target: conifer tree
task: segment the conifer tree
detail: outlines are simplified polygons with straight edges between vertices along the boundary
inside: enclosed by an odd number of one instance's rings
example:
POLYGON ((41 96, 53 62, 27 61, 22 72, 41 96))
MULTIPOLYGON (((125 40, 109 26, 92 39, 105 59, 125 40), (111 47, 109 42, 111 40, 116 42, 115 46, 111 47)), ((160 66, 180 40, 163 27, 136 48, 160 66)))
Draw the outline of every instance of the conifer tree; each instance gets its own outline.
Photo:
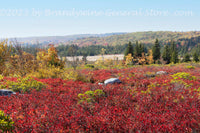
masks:
POLYGON ((125 51, 124 55, 127 56, 129 54, 131 54, 133 57, 133 47, 131 42, 130 41, 125 51))
POLYGON ((174 41, 171 41, 170 48, 170 53, 171 57, 170 62, 172 62, 176 64, 177 62, 178 64, 178 51, 176 45, 174 41))
POLYGON ((141 57, 142 57, 142 53, 144 53, 144 44, 143 46, 140 42, 139 47, 139 51, 138 56, 141 57))
POLYGON ((153 57, 154 61, 155 61, 159 59, 160 59, 160 55, 161 55, 160 51, 160 47, 158 39, 156 39, 155 43, 152 50, 153 54, 153 57))
POLYGON ((187 54, 185 54, 183 61, 186 62, 192 61, 190 60, 190 56, 187 52, 187 54))
POLYGON ((136 45, 134 51, 134 56, 137 57, 138 57, 140 50, 139 46, 138 41, 136 41, 136 45))
POLYGON ((195 50, 195 53, 193 55, 193 61, 198 62, 199 60, 197 52, 195 50))
POLYGON ((170 62, 171 57, 170 52, 169 46, 167 44, 164 48, 164 50, 162 56, 163 60, 166 61, 167 64, 171 63, 170 62))

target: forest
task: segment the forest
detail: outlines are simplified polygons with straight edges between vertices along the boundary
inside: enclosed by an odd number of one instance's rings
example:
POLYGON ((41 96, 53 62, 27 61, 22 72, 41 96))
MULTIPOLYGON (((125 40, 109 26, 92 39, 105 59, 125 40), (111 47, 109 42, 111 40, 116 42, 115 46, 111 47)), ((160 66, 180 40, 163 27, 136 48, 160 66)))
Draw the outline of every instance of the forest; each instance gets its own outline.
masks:
MULTIPOLYGON (((88 56, 99 55, 102 48, 106 49, 106 54, 123 54, 129 42, 131 42, 133 46, 134 47, 135 47, 137 41, 145 46, 145 52, 147 53, 149 49, 151 49, 157 37, 158 39, 161 47, 161 51, 163 51, 165 45, 170 45, 171 41, 175 42, 178 48, 178 53, 181 57, 188 53, 192 55, 196 50, 199 55, 200 53, 200 33, 198 32, 141 32, 139 33, 132 33, 120 35, 114 35, 107 37, 101 38, 103 37, 96 38, 92 37, 83 39, 78 39, 74 41, 69 43, 69 44, 78 46, 77 47, 78 51, 77 50, 77 55, 86 55, 88 56), (117 43, 114 42, 117 41, 117 43)), ((71 45, 61 44, 57 47, 58 53, 61 56, 68 56, 70 55, 66 52, 70 46, 71 45)))

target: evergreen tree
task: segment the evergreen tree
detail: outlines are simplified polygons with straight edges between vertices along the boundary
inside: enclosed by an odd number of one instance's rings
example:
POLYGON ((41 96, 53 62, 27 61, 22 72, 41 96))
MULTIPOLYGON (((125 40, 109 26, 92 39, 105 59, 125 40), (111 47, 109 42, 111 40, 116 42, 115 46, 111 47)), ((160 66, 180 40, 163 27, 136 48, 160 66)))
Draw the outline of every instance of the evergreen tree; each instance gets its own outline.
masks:
POLYGON ((178 51, 176 45, 174 41, 171 41, 170 48, 170 53, 171 57, 170 61, 174 63, 178 63, 178 51))
POLYGON ((131 43, 130 41, 125 51, 124 55, 127 56, 129 54, 131 54, 133 57, 133 47, 131 43))
POLYGON ((176 61, 176 53, 174 52, 172 52, 170 62, 174 63, 178 63, 176 61))
POLYGON ((163 60, 166 61, 167 64, 171 63, 170 62, 171 57, 170 52, 169 46, 167 44, 164 48, 164 50, 162 56, 163 60))
POLYGON ((160 59, 160 55, 161 55, 160 51, 160 47, 158 39, 156 39, 155 43, 152 50, 153 52, 153 58, 155 62, 157 60, 160 59))
POLYGON ((186 62, 192 61, 190 59, 190 55, 189 54, 185 54, 183 61, 186 62))
POLYGON ((134 51, 134 56, 137 57, 139 56, 140 50, 139 46, 138 41, 136 41, 136 45, 134 51))
POLYGON ((193 61, 198 62, 199 60, 197 52, 195 50, 195 53, 193 55, 193 61))
POLYGON ((134 50, 134 56, 137 57, 142 57, 142 53, 146 52, 145 51, 144 45, 140 43, 139 45, 138 41, 136 41, 136 44, 134 50))
POLYGON ((144 44, 143 46, 140 42, 139 47, 139 51, 138 56, 141 57, 142 57, 142 53, 144 53, 144 44))

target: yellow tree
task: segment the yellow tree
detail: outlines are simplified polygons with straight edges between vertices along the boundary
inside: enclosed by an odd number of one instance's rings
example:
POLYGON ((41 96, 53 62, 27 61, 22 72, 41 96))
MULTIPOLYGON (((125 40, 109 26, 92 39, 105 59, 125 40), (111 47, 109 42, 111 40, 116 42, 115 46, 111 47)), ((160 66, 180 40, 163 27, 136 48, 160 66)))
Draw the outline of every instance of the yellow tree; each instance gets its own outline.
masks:
POLYGON ((50 47, 47 52, 45 50, 41 50, 37 53, 37 57, 36 57, 38 62, 42 65, 49 67, 50 66, 59 67, 63 68, 64 66, 64 62, 59 59, 58 56, 56 48, 52 45, 50 45, 50 47))
POLYGON ((19 55, 15 55, 11 56, 10 60, 9 62, 11 66, 10 67, 10 74, 14 74, 14 73, 23 77, 24 76, 29 73, 31 73, 31 72, 36 70, 37 69, 37 65, 36 63, 33 55, 25 52, 21 52, 23 53, 19 55))
POLYGON ((6 64, 7 66, 6 62, 9 60, 11 51, 11 47, 8 47, 7 42, 7 40, 0 42, 0 74, 4 74, 3 73, 6 68, 6 64))
POLYGON ((152 50, 149 50, 149 56, 147 58, 148 63, 151 64, 154 62, 153 58, 153 54, 152 50))
POLYGON ((127 65, 131 65, 133 62, 133 58, 131 53, 127 55, 126 58, 125 64, 127 65))
POLYGON ((36 58, 40 65, 43 66, 48 66, 48 57, 47 59, 48 53, 44 50, 39 50, 39 52, 37 52, 37 54, 36 58))
POLYGON ((138 60, 139 64, 144 65, 146 64, 146 58, 144 54, 144 53, 143 51, 142 56, 141 58, 140 56, 138 60))

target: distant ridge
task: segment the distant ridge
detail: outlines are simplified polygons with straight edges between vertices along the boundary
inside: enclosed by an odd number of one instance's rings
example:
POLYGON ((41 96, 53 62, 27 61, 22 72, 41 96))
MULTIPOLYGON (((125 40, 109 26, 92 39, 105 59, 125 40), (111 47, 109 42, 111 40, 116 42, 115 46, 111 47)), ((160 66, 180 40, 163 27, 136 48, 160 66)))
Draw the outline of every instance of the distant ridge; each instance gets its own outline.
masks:
POLYGON ((99 37, 87 38, 78 39, 71 41, 66 42, 66 45, 72 44, 76 44, 80 46, 93 45, 113 45, 111 46, 118 45, 122 45, 128 43, 129 41, 134 42, 138 41, 144 44, 150 44, 154 43, 156 38, 158 38, 160 42, 165 43, 167 43, 171 41, 172 40, 177 41, 187 39, 196 38, 200 37, 200 32, 198 31, 184 32, 180 32, 162 31, 158 31, 154 32, 152 31, 148 31, 146 32, 136 32, 123 34, 107 36, 100 38, 99 37))
MULTIPOLYGON (((8 39, 8 41, 10 41, 17 40, 18 42, 28 44, 26 43, 33 44, 40 43, 44 44, 51 43, 55 44, 60 43, 64 43, 70 41, 76 40, 77 39, 81 39, 95 37, 104 37, 113 35, 117 35, 126 34, 125 32, 119 32, 117 33, 113 33, 97 34, 78 34, 74 35, 58 36, 50 36, 28 37, 11 38, 8 39)), ((1 40, 3 40, 2 38, 1 40)))
MULTIPOLYGON (((49 44, 55 44, 55 46, 62 45, 68 45, 75 44, 79 46, 100 45, 105 45, 105 46, 109 45, 113 46, 118 45, 122 45, 126 44, 130 41, 134 43, 134 42, 138 41, 146 45, 152 45, 155 41, 156 38, 158 38, 162 45, 170 43, 171 40, 173 40, 178 44, 176 45, 181 47, 184 46, 186 47, 183 49, 190 49, 197 45, 198 43, 200 46, 200 31, 179 32, 165 31, 146 31, 144 32, 134 32, 130 33, 124 32, 113 33, 97 34, 80 34, 76 35, 58 36, 35 37, 18 38, 17 39, 16 37, 17 41, 24 45, 34 45, 39 43, 40 45, 45 46, 49 44)), ((14 39, 15 38, 10 38, 9 41, 14 39)))

